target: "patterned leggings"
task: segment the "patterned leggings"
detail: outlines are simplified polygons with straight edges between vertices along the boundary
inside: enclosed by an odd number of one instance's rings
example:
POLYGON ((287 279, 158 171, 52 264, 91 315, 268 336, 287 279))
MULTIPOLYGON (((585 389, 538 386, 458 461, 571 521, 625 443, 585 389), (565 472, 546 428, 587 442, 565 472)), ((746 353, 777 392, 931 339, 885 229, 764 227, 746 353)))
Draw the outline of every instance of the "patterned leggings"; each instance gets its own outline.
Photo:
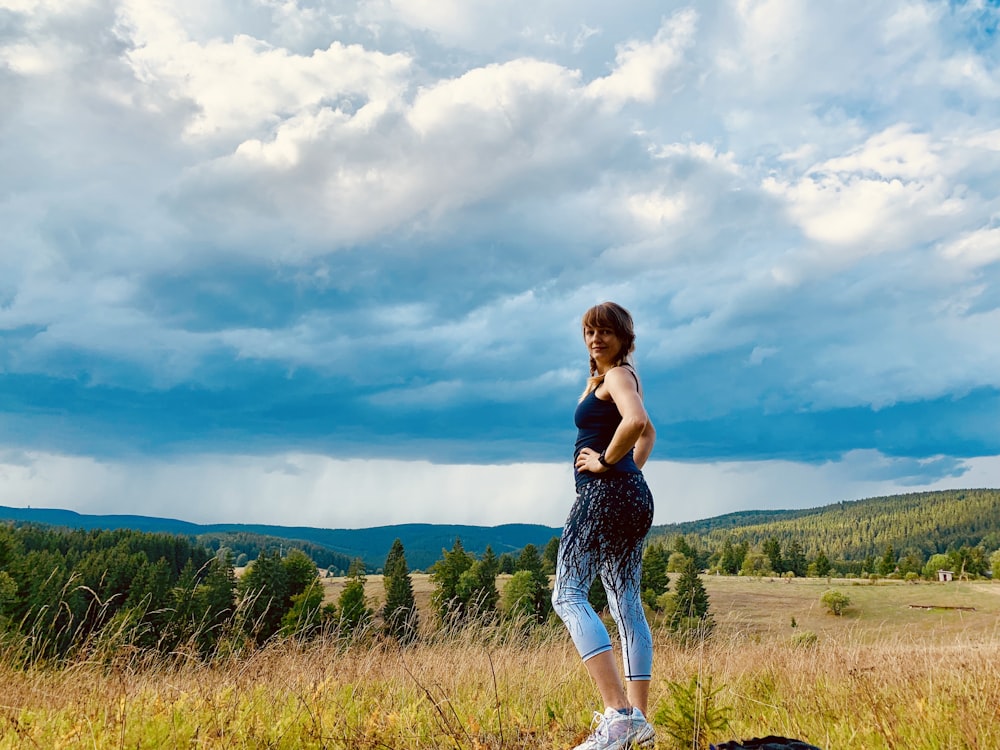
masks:
POLYGON ((617 474, 591 480, 581 486, 564 528, 559 549, 552 600, 554 609, 566 625, 581 657, 585 660, 613 648, 608 631, 588 601, 589 589, 596 576, 600 575, 607 595, 610 612, 617 626, 622 645, 626 680, 650 680, 652 668, 652 638, 640 597, 642 544, 652 522, 653 510, 652 496, 641 474, 617 474))

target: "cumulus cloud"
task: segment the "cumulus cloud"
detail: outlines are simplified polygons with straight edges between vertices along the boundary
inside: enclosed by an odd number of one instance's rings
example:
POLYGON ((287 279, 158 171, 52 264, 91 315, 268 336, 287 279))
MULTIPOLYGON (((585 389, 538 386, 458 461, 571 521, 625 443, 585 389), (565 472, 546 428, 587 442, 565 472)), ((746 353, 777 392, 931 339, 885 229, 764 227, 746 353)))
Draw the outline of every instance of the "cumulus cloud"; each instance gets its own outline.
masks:
POLYGON ((590 83, 587 90, 590 95, 603 101, 610 106, 618 106, 629 101, 648 103, 660 98, 667 74, 683 62, 685 50, 693 43, 697 18, 697 14, 692 9, 684 9, 663 23, 652 40, 630 40, 618 47, 613 72, 590 83))
MULTIPOLYGON (((0 443, 49 456, 18 488, 44 488, 54 472, 88 472, 111 498, 133 490, 126 458, 204 468, 207 454, 261 456, 336 454, 339 459, 427 461, 428 487, 440 463, 516 462, 528 467, 563 460, 586 361, 579 339, 579 316, 591 303, 616 298, 635 313, 639 336, 637 359, 666 457, 697 461, 700 492, 707 493, 706 468, 752 461, 756 477, 802 472, 873 489, 969 480, 973 458, 1000 454, 994 429, 1000 390, 1000 354, 990 345, 1000 317, 997 9, 991 4, 910 2, 809 5, 782 0, 692 3, 463 3, 410 0, 328 3, 262 1, 237 7, 216 0, 0 0, 0 163, 0 443)), ((264 465, 244 457, 229 463, 252 475, 264 465)))
POLYGON ((973 269, 989 265, 1000 259, 1000 228, 992 227, 978 229, 964 234, 956 239, 948 241, 941 248, 942 255, 946 258, 968 268, 973 269))
POLYGON ((869 137, 864 143, 846 155, 834 158, 815 166, 792 185, 770 177, 765 179, 764 188, 786 200, 789 212, 809 239, 841 248, 838 258, 842 263, 857 254, 909 248, 919 242, 931 241, 968 221, 970 214, 981 214, 986 207, 981 199, 955 178, 961 171, 961 162, 970 156, 962 143, 934 143, 928 133, 914 133, 903 123, 869 137), (942 158, 947 144, 950 158, 942 158))

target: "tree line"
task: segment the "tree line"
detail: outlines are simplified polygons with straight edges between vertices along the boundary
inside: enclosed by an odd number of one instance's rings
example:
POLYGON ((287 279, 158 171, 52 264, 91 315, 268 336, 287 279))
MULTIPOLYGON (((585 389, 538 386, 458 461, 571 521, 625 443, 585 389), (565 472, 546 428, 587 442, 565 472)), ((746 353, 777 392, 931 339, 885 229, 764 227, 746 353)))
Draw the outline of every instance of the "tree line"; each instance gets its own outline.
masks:
MULTIPOLYGON (((495 555, 489 547, 479 556, 465 550, 459 538, 430 569, 430 580, 434 583, 432 620, 422 630, 402 541, 394 541, 383 566, 384 604, 376 610, 366 593, 366 568, 360 558, 352 561, 337 601, 327 601, 318 567, 302 549, 264 548, 237 578, 233 550, 196 545, 190 537, 128 530, 74 530, 28 525, 0 525, 0 646, 18 645, 25 660, 58 660, 80 652, 115 644, 165 653, 190 653, 208 656, 263 644, 278 636, 306 638, 324 634, 347 638, 391 638, 405 645, 429 630, 505 621, 526 628, 556 622, 551 606, 550 576, 554 573, 560 540, 555 537, 541 550, 530 543, 516 554, 495 555), (501 592, 496 581, 503 571, 510 575, 501 592)), ((642 597, 652 609, 662 611, 667 605, 667 550, 658 543, 646 548, 642 597)), ((607 606, 602 587, 596 581, 591 596, 598 609, 607 606)))
POLYGON ((768 536, 755 546, 733 535, 725 538, 720 549, 701 546, 704 540, 694 535, 677 535, 673 539, 667 570, 676 570, 688 560, 694 560, 698 568, 711 573, 750 576, 817 577, 879 577, 912 580, 936 580, 939 570, 947 570, 964 579, 1000 578, 1000 549, 990 551, 984 544, 953 546, 944 551, 925 555, 920 548, 909 546, 904 550, 898 550, 890 543, 883 550, 859 560, 832 559, 821 549, 807 556, 803 544, 794 538, 784 542, 777 536, 768 536))
MULTIPOLYGON (((458 538, 451 550, 442 550, 442 558, 431 567, 430 578, 435 584, 432 600, 437 623, 445 627, 462 626, 470 622, 483 623, 498 621, 514 622, 526 628, 557 622, 551 603, 550 577, 556 572, 559 538, 554 536, 541 552, 532 544, 526 545, 516 557, 510 554, 505 571, 502 554, 499 559, 488 546, 480 558, 466 551, 458 538), (500 593, 497 588, 496 579, 501 571, 511 574, 500 593)), ((645 546, 640 584, 641 599, 652 612, 662 614, 667 627, 674 631, 690 632, 699 629, 703 632, 711 626, 707 595, 693 559, 679 568, 680 577, 674 593, 669 592, 670 580, 668 573, 669 551, 663 543, 655 542, 645 546)), ((606 611, 608 603, 600 578, 594 581, 589 594, 590 601, 597 611, 606 611)))
POLYGON ((838 503, 810 510, 741 512, 704 520, 653 528, 650 537, 668 541, 680 534, 706 550, 721 551, 726 541, 759 551, 769 538, 775 538, 785 550, 795 541, 810 562, 822 553, 844 572, 859 572, 867 561, 882 556, 890 546, 901 556, 915 555, 926 561, 933 555, 942 554, 965 547, 992 550, 1000 549, 1000 489, 968 489, 915 493, 838 503))
MULTIPOLYGON (((234 549, 204 545, 184 536, 127 530, 72 530, 31 525, 0 525, 0 649, 16 644, 25 659, 60 659, 80 651, 116 643, 150 651, 213 655, 261 645, 276 637, 307 638, 322 634, 345 638, 389 638, 406 644, 437 628, 446 630, 474 623, 512 623, 525 629, 554 623, 550 582, 558 560, 559 539, 555 536, 541 550, 530 543, 516 553, 495 554, 488 546, 480 556, 466 550, 458 538, 428 570, 433 587, 430 621, 421 624, 403 543, 396 538, 382 566, 385 603, 376 609, 366 593, 367 569, 359 558, 350 562, 344 587, 335 601, 328 601, 316 561, 301 549, 280 545, 261 549, 237 577, 234 549), (501 573, 509 576, 502 588, 496 584, 501 573)), ((928 554, 913 545, 899 549, 889 544, 859 560, 835 558, 796 539, 772 533, 754 545, 734 532, 722 538, 692 534, 649 539, 644 550, 641 595, 651 614, 681 634, 712 629, 707 597, 698 575, 704 572, 736 575, 829 576, 857 575, 934 579, 939 569, 949 569, 959 577, 1000 577, 1000 550, 966 543, 928 554)), ((608 606, 600 581, 595 581, 589 597, 597 610, 608 606)))
POLYGON ((299 549, 307 554, 319 568, 327 570, 332 575, 344 575, 349 569, 353 558, 317 543, 299 539, 290 539, 243 531, 224 531, 198 534, 191 538, 195 544, 202 545, 216 552, 220 549, 227 549, 233 552, 235 567, 244 567, 251 561, 256 559, 262 551, 275 548, 299 549))

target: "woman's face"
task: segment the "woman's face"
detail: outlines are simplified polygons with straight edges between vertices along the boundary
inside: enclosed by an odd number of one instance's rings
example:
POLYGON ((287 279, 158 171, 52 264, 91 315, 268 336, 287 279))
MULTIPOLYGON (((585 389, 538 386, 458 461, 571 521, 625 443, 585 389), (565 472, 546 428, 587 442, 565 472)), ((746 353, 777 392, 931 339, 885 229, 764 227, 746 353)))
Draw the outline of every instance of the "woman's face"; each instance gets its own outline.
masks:
POLYGON ((598 366, 598 371, 602 372, 615 364, 618 360, 622 345, 622 341, 612 328, 598 326, 584 326, 583 331, 585 343, 590 354, 598 366))

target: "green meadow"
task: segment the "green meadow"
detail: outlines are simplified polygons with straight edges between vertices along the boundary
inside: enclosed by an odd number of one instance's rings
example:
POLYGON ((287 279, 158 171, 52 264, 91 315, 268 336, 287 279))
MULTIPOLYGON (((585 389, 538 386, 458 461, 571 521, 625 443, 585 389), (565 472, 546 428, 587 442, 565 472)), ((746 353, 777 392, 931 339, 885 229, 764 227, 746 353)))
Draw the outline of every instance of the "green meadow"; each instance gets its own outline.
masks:
MULTIPOLYGON (((448 633, 427 631, 418 644, 404 648, 365 638, 350 643, 321 637, 307 642, 285 639, 204 660, 182 652, 154 656, 113 642, 97 642, 73 662, 56 668, 0 662, 0 748, 299 748, 509 750, 524 748, 570 748, 585 735, 598 698, 560 624, 528 630, 510 626, 479 627, 448 633)), ((1000 748, 1000 584, 985 582, 944 584, 801 579, 756 579, 705 576, 716 628, 709 639, 680 644, 653 618, 656 666, 652 693, 659 748, 707 747, 707 742, 772 734, 801 738, 826 750, 1000 748), (851 602, 841 617, 830 614, 819 600, 829 588, 845 593, 851 602), (691 735, 675 741, 669 732, 687 721, 691 735)), ((425 576, 413 576, 418 603, 425 607, 431 587, 425 576)), ((367 580, 373 603, 378 601, 382 579, 374 575, 367 580)), ((327 596, 334 596, 341 581, 327 580, 327 596)))

